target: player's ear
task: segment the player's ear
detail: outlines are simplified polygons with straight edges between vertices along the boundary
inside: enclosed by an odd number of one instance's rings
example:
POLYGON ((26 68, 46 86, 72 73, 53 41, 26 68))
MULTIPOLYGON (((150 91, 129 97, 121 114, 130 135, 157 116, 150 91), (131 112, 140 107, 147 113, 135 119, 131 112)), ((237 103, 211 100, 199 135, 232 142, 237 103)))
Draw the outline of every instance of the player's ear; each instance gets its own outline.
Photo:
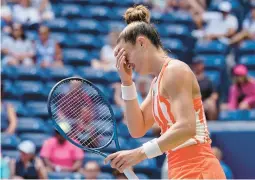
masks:
POLYGON ((145 37, 141 36, 138 36, 136 40, 136 42, 139 46, 144 47, 146 46, 146 41, 145 37))

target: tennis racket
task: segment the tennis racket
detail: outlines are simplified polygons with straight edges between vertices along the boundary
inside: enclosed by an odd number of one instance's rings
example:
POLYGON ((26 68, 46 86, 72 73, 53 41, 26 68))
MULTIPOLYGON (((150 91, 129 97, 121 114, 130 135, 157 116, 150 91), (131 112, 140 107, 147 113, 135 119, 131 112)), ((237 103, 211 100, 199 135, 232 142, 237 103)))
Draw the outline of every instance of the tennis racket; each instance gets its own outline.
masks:
MULTIPOLYGON (((112 108, 104 95, 94 84, 84 79, 76 77, 71 77, 59 81, 51 90, 48 99, 48 111, 53 121, 53 125, 58 132, 67 140, 76 146, 87 151, 95 153, 104 157, 108 156, 101 151, 114 141, 118 152, 120 149, 117 132, 116 122, 112 108)), ((125 169, 124 173, 128 179, 139 179, 131 169, 125 169)))

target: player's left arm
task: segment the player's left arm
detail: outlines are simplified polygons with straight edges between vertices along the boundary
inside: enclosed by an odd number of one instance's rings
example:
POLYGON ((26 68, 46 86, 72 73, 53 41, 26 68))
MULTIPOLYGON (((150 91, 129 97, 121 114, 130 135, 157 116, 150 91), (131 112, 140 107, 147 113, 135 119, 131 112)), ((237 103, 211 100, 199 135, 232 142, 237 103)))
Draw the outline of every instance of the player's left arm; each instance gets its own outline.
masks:
POLYGON ((177 147, 189 139, 195 136, 196 131, 196 127, 195 112, 193 104, 192 91, 193 80, 194 76, 190 69, 187 65, 181 64, 174 67, 169 66, 166 70, 162 79, 162 84, 164 89, 164 93, 169 99, 171 103, 171 110, 175 118, 176 123, 171 126, 168 130, 157 139, 157 141, 161 151, 164 152, 173 149, 177 147))

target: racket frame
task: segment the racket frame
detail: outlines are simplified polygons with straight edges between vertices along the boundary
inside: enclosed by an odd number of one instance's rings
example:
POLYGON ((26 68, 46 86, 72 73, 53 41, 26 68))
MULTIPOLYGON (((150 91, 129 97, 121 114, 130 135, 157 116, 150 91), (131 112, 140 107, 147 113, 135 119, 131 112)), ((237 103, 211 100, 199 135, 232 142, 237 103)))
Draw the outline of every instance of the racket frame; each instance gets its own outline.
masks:
POLYGON ((112 109, 110 104, 103 93, 102 94, 101 90, 97 87, 91 82, 85 79, 77 77, 70 77, 62 80, 55 84, 54 86, 51 90, 48 97, 47 105, 48 111, 52 121, 53 121, 53 125, 56 129, 61 135, 62 136, 74 145, 89 152, 95 153, 104 157, 108 157, 106 156, 108 155, 100 151, 99 150, 103 149, 110 145, 112 141, 114 141, 118 152, 120 150, 120 146, 118 141, 118 137, 117 130, 116 121, 113 110, 112 109), (53 116, 51 109, 51 104, 52 96, 55 90, 56 89, 62 84, 68 82, 66 81, 76 80, 84 82, 89 85, 93 87, 98 93, 101 97, 106 106, 107 105, 110 112, 113 123, 113 134, 110 139, 108 143, 107 143, 103 146, 98 148, 94 148, 92 149, 84 147, 81 145, 77 143, 66 135, 65 133, 59 126, 54 119, 53 116))

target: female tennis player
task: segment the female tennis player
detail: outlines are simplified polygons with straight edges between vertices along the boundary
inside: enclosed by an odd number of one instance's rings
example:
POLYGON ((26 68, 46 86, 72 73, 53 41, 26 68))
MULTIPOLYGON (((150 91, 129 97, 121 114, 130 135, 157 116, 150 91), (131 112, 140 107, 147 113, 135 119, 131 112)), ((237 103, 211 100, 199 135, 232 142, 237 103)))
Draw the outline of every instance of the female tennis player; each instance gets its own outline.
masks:
POLYGON ((130 134, 135 138, 142 137, 151 128, 155 120, 161 128, 161 136, 144 144, 139 148, 117 152, 110 155, 105 159, 105 163, 111 162, 111 166, 122 172, 125 168, 133 166, 147 158, 154 158, 166 152, 168 160, 168 176, 172 179, 226 179, 219 162, 213 154, 211 148, 211 142, 207 128, 205 116, 201 98, 200 89, 195 76, 192 72, 188 65, 178 60, 169 58, 164 51, 158 34, 154 27, 150 24, 150 14, 148 9, 142 5, 127 9, 124 17, 127 25, 120 35, 115 50, 115 55, 117 59, 117 67, 122 84, 122 97, 125 102, 125 116, 127 121, 130 134), (151 86, 150 92, 140 107, 137 100, 137 96, 135 84, 132 80, 132 69, 142 75, 150 74, 155 76, 151 86))

